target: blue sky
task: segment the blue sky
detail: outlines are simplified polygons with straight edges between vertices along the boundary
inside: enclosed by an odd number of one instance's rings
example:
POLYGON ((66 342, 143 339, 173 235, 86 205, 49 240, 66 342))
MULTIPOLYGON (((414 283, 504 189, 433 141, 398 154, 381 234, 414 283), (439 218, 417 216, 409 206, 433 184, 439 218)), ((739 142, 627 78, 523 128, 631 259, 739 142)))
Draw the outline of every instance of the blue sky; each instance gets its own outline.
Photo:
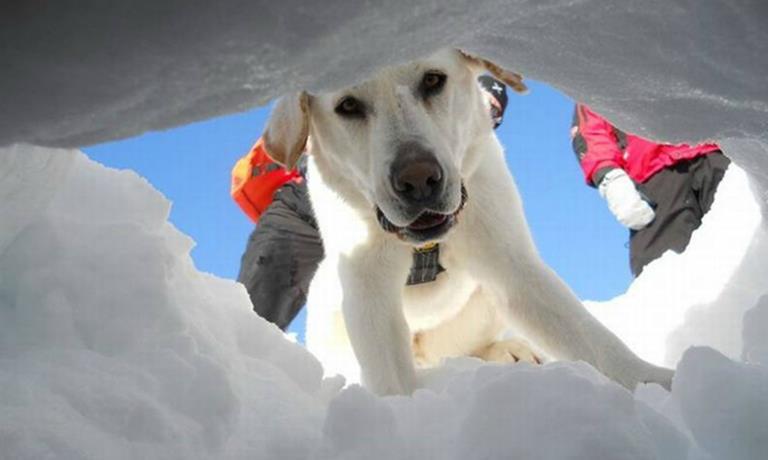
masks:
MULTIPOLYGON (((628 266, 627 231, 616 222, 595 190, 586 186, 570 146, 569 130, 574 103, 550 86, 528 81, 531 92, 524 97, 511 94, 504 122, 497 132, 506 150, 507 159, 523 198, 527 219, 542 256, 582 299, 599 300, 608 299, 625 291, 632 278, 628 266)), ((248 235, 254 227, 229 197, 229 175, 233 163, 246 152, 261 132, 268 115, 268 108, 261 108, 244 113, 222 117, 166 131, 149 133, 133 138, 84 148, 85 153, 93 159, 110 167, 134 169, 173 202, 171 220, 182 231, 192 236, 197 243, 192 254, 198 269, 228 278, 235 278, 248 235)), ((302 316, 291 329, 303 336, 302 316)))

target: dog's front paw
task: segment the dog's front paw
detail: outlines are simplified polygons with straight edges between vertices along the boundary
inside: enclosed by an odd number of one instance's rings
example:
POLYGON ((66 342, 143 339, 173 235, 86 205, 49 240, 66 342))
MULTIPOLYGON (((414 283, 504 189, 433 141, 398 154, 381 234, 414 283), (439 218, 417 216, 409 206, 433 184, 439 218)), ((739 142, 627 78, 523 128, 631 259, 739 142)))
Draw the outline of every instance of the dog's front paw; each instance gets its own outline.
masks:
POLYGON ((476 351, 473 356, 477 357, 486 361, 507 363, 512 362, 528 362, 534 364, 540 364, 544 362, 544 358, 539 354, 535 352, 527 342, 521 339, 514 338, 506 340, 494 342, 476 351))
POLYGON ((417 332, 413 334, 412 341, 412 351, 415 363, 418 368, 425 368, 429 366, 433 366, 437 364, 439 360, 428 354, 428 348, 424 342, 424 334, 421 332, 417 332))
POLYGON ((656 366, 638 359, 639 363, 635 366, 626 366, 622 368, 623 372, 619 373, 609 374, 604 372, 605 375, 625 387, 630 391, 634 391, 638 384, 649 384, 653 383, 658 384, 668 391, 671 391, 672 383, 674 376, 674 370, 656 366))
POLYGON ((648 374, 642 381, 642 383, 656 383, 664 387, 667 391, 671 391, 672 383, 674 376, 674 372, 673 370, 661 367, 653 366, 648 374))

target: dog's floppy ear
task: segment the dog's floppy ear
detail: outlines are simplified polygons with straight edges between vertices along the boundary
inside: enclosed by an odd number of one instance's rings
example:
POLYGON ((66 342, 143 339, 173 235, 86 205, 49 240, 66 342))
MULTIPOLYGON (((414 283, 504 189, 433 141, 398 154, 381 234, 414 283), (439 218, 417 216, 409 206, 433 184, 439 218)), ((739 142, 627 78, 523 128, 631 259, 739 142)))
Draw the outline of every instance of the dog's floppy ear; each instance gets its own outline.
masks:
POLYGON ((483 68, 493 75, 493 76, 507 85, 515 91, 522 94, 526 94, 529 90, 523 81, 522 75, 505 69, 490 61, 470 54, 459 49, 460 54, 472 64, 483 68))
POLYGON ((271 115, 263 136, 266 149, 272 159, 290 169, 294 168, 306 146, 309 132, 309 111, 310 97, 305 91, 284 96, 279 99, 271 115))

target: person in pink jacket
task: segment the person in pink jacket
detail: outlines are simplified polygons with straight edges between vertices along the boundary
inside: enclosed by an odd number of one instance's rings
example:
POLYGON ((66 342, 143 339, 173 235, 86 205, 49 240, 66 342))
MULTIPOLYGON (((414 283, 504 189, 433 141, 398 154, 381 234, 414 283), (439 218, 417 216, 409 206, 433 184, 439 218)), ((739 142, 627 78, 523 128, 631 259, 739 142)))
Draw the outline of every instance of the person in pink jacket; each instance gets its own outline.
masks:
POLYGON ((630 268, 635 276, 639 275, 645 266, 670 249, 680 253, 685 249, 694 230, 700 226, 702 219, 712 204, 717 187, 730 162, 715 143, 705 143, 696 145, 656 143, 638 136, 621 131, 584 104, 576 104, 571 133, 573 148, 588 184, 596 187, 619 222, 630 230, 630 268))

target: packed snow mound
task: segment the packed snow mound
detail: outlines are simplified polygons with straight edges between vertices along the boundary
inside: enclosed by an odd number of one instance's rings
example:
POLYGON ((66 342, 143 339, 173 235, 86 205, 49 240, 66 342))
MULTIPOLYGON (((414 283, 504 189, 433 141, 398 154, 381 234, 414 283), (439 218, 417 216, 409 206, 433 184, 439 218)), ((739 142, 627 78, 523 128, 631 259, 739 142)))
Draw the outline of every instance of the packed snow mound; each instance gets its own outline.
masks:
POLYGON ((197 272, 189 255, 193 242, 167 222, 170 203, 133 172, 106 169, 75 151, 60 151, 24 146, 0 149, 0 292, 0 458, 203 458, 261 452, 269 458, 305 453, 323 416, 321 365, 300 347, 284 339, 277 327, 256 319, 242 285, 197 272), (263 414, 279 414, 281 422, 294 427, 290 433, 263 414))
POLYGON ((680 409, 683 418, 698 445, 716 459, 743 460, 763 458, 768 450, 768 368, 732 362, 711 348, 690 348, 685 354, 680 363, 673 389, 673 396, 680 409))
MULTIPOLYGON (((544 366, 483 364, 473 359, 455 360, 426 374, 423 388, 410 397, 376 397, 356 385, 342 390, 340 378, 322 380, 319 362, 254 313, 242 285, 197 272, 188 254, 193 242, 167 222, 169 203, 133 172, 111 170, 89 160, 79 152, 17 145, 0 150, 0 215, 15 217, 0 220, 0 440, 2 458, 209 459, 358 459, 489 458, 756 459, 765 452, 768 391, 767 368, 735 362, 710 349, 693 349, 683 357, 671 394, 655 385, 641 387, 634 396, 584 363, 555 363, 544 366)), ((764 349, 764 337, 746 340, 751 349, 764 349)), ((764 318, 762 303, 755 311, 764 318)))
POLYGON ((762 224, 760 207, 752 192, 749 181, 744 171, 735 165, 731 165, 718 188, 714 204, 703 220, 702 226, 693 233, 690 244, 682 255, 670 251, 648 265, 640 276, 633 281, 626 293, 606 302, 584 302, 589 310, 641 357, 658 365, 675 366, 685 350, 694 345, 712 346, 733 359, 739 359, 743 350, 742 335, 744 314, 767 290, 764 278, 765 262, 768 258, 768 237, 762 224))
POLYGON ((759 299, 753 308, 746 312, 744 316, 743 339, 744 344, 743 347, 742 360, 749 363, 758 364, 768 367, 768 334, 765 333, 768 331, 768 293, 759 299))
POLYGON ((567 458, 630 458, 635 459, 684 458, 688 445, 686 438, 660 415, 634 399, 631 394, 616 384, 610 382, 583 363, 546 365, 543 369, 526 364, 511 366, 488 365, 474 368, 469 362, 461 374, 435 379, 432 389, 417 391, 412 398, 377 399, 358 387, 350 387, 331 403, 323 430, 325 436, 318 459, 398 458, 490 459, 513 458, 560 459, 567 458))

